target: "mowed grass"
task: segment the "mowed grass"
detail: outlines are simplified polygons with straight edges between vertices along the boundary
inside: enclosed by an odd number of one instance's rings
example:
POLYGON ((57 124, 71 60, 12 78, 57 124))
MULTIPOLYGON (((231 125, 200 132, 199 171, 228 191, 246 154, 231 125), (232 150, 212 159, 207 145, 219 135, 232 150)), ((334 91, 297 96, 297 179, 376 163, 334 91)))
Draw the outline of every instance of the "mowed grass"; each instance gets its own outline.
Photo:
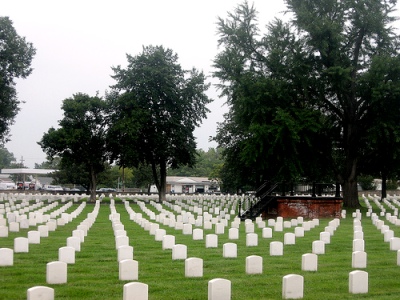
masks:
MULTIPOLYGON (((369 275, 369 293, 356 295, 349 293, 349 273, 354 270, 351 266, 352 255, 353 225, 352 211, 347 209, 347 218, 340 220, 340 225, 331 238, 331 242, 325 246, 325 254, 318 255, 318 271, 314 272, 301 271, 301 255, 312 252, 312 242, 319 239, 320 234, 332 219, 320 219, 320 225, 306 232, 304 237, 296 238, 296 245, 284 245, 284 256, 269 256, 269 248, 272 241, 283 241, 284 233, 294 232, 294 228, 285 228, 283 232, 273 232, 273 239, 262 239, 262 230, 254 226, 259 238, 257 247, 246 247, 246 234, 243 222, 239 230, 239 240, 228 240, 228 228, 225 228, 225 234, 218 235, 218 248, 205 248, 205 240, 193 240, 192 235, 183 235, 182 231, 160 224, 160 228, 164 228, 168 234, 175 235, 176 244, 185 244, 188 248, 188 257, 198 257, 203 259, 203 278, 185 278, 185 260, 172 260, 172 250, 162 250, 162 243, 157 240, 138 224, 130 220, 123 202, 115 198, 115 208, 134 248, 134 259, 139 262, 139 281, 149 285, 149 299, 207 299, 209 280, 216 278, 224 278, 231 281, 232 291, 232 299, 282 299, 282 277, 289 274, 298 274, 304 276, 304 299, 398 299, 400 294, 400 266, 397 266, 397 252, 390 250, 389 243, 384 242, 383 235, 372 223, 371 219, 366 217, 363 209, 362 224, 367 255, 367 271, 369 275), (245 258, 251 255, 263 256, 263 274, 255 275, 247 275, 245 271, 245 258), (238 258, 223 258, 223 244, 228 242, 236 243, 238 248, 238 258)), ((0 299, 26 299, 26 291, 31 287, 40 285, 55 288, 55 299, 123 299, 123 285, 128 282, 118 280, 118 266, 114 235, 110 218, 110 202, 103 201, 96 220, 81 246, 81 251, 76 253, 76 263, 68 266, 68 284, 50 285, 46 283, 46 263, 58 260, 58 249, 66 245, 66 240, 94 208, 94 204, 88 204, 77 218, 64 226, 60 226, 46 238, 42 238, 39 245, 29 244, 29 253, 14 253, 14 266, 0 267, 0 299)), ((9 237, 0 239, 0 248, 13 248, 15 237, 27 237, 27 230, 21 230, 17 233, 9 233, 9 237)), ((127 200, 134 211, 148 217, 133 200, 127 200)), ((385 220, 385 224, 390 226, 396 237, 400 237, 400 229, 385 220)), ((73 212, 81 203, 75 203, 67 212, 73 212)), ((147 203, 146 207, 158 213, 153 206, 147 203)), ((214 230, 204 230, 204 235, 214 233, 214 230)), ((374 207, 376 213, 380 212, 374 207)))

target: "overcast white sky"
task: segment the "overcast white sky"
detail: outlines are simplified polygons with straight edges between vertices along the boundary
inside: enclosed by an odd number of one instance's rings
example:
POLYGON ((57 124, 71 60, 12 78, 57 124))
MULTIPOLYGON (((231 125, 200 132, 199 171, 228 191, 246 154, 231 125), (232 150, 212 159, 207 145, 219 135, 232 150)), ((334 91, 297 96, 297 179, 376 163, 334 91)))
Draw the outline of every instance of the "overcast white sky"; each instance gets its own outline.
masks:
MULTIPOLYGON (((25 166, 32 168, 37 163, 45 161, 46 157, 37 143, 51 126, 56 127, 62 117, 61 102, 79 91, 94 96, 97 90, 102 97, 113 83, 111 67, 119 65, 126 66, 126 53, 135 56, 141 52, 142 46, 159 45, 172 49, 179 57, 179 62, 184 69, 196 68, 210 75, 212 62, 218 51, 217 47, 216 22, 218 16, 226 18, 228 11, 232 11, 242 1, 238 0, 116 0, 112 1, 72 0, 34 0, 1 0, 1 15, 10 17, 18 34, 25 37, 38 50, 33 62, 33 72, 26 80, 18 80, 17 88, 19 99, 24 102, 11 130, 11 141, 4 146, 13 153, 18 162, 23 158, 25 166)), ((228 110, 223 99, 218 99, 216 90, 212 88, 207 94, 215 101, 208 106, 212 111, 201 127, 196 129, 197 147, 206 150, 217 145, 208 142, 209 136, 214 136, 216 132, 216 123, 223 121, 222 114, 228 110)), ((254 4, 259 13, 259 22, 262 28, 276 16, 280 16, 285 7, 283 0, 255 0, 249 2, 254 4)))

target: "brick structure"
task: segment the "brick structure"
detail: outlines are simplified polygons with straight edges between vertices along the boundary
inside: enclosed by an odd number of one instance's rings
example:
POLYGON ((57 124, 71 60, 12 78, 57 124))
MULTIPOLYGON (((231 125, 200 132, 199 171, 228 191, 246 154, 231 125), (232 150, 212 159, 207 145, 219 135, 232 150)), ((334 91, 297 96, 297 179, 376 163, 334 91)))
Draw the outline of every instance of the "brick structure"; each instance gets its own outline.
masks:
POLYGON ((262 213, 262 218, 269 218, 279 216, 286 218, 296 218, 300 216, 308 219, 319 218, 341 218, 342 202, 343 202, 342 198, 330 197, 289 196, 288 196, 277 197, 275 205, 269 207, 268 210, 262 213))

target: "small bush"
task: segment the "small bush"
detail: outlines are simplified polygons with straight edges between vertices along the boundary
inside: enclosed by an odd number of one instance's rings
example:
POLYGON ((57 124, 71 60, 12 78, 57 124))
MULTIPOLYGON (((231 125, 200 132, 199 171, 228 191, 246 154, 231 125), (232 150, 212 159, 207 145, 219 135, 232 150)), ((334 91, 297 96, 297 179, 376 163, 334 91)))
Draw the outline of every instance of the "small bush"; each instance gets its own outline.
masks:
POLYGON ((373 176, 369 175, 360 175, 358 178, 358 182, 363 190, 375 190, 376 188, 376 187, 373 180, 374 180, 373 176))

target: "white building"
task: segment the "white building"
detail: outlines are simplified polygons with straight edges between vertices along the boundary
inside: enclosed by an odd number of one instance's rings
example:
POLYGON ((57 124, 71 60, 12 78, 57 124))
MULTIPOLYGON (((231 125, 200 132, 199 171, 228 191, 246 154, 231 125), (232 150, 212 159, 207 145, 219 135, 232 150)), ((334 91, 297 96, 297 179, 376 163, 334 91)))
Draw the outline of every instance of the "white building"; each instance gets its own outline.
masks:
MULTIPOLYGON (((219 191, 219 187, 216 182, 211 180, 206 177, 192 177, 170 176, 166 176, 166 193, 176 193, 180 194, 182 193, 186 194, 197 193, 209 193, 219 191)), ((157 188, 153 185, 151 188, 151 192, 157 193, 157 188)))

